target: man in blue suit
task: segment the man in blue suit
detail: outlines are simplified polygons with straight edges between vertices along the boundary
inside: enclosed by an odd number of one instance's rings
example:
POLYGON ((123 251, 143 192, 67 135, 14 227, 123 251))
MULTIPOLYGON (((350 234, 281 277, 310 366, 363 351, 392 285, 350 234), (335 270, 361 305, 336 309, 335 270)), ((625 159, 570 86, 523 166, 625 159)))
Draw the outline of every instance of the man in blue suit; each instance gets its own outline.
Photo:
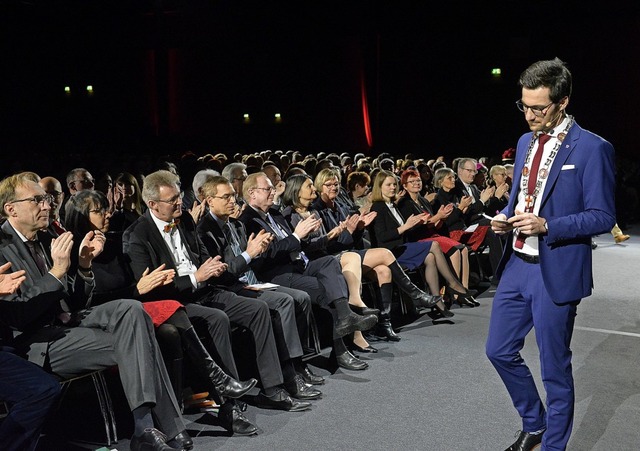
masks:
POLYGON ((517 149, 512 190, 508 206, 490 223, 495 233, 509 233, 504 254, 497 271, 500 281, 494 300, 486 348, 487 355, 505 384, 523 423, 519 438, 506 450, 529 450, 541 443, 544 450, 564 450, 571 434, 574 406, 574 390, 570 346, 577 306, 582 298, 591 295, 593 283, 592 273, 591 236, 610 231, 615 223, 614 190, 614 150, 611 144, 600 137, 579 127, 571 116, 566 113, 571 93, 571 74, 563 62, 557 59, 536 62, 524 71, 519 80, 523 95, 516 105, 523 113, 531 131, 520 138, 517 149), (546 409, 542 402, 531 374, 520 354, 525 338, 534 326, 536 330, 536 340, 540 354, 542 377, 546 394, 546 409))

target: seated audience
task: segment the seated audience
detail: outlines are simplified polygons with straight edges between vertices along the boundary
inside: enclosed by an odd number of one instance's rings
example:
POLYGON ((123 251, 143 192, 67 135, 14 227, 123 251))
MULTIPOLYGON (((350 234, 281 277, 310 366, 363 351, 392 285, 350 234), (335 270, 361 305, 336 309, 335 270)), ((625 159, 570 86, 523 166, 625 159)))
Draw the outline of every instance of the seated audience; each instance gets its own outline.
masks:
POLYGON ((72 266, 71 251, 73 247, 73 235, 68 231, 55 238, 46 231, 52 199, 38 184, 17 174, 0 181, 0 204, 3 208, 2 214, 7 220, 2 226, 3 235, 0 240, 0 259, 11 262, 14 269, 26 271, 26 279, 19 291, 3 298, 3 302, 22 303, 37 302, 37 307, 5 320, 11 328, 22 332, 13 339, 10 345, 33 362, 62 378, 71 378, 87 372, 118 365, 121 382, 134 418, 134 435, 131 441, 131 449, 135 451, 143 449, 191 449, 193 443, 187 432, 173 392, 166 390, 170 383, 154 334, 151 320, 138 301, 122 299, 98 306, 91 306, 91 296, 94 286, 92 262, 102 251, 106 239, 101 232, 89 232, 82 239, 77 264, 72 266))
MULTIPOLYGON (((392 172, 381 170, 374 180, 372 192, 372 211, 378 213, 370 227, 372 239, 372 245, 390 249, 396 256, 398 262, 402 267, 413 270, 423 266, 426 281, 432 294, 437 296, 440 292, 440 274, 446 280, 445 293, 454 298, 459 304, 464 305, 474 306, 471 300, 472 294, 464 287, 451 270, 438 242, 434 241, 426 241, 412 242, 408 241, 406 233, 417 226, 425 224, 428 220, 428 214, 422 213, 404 218, 395 204, 398 187, 397 178, 392 172)), ((443 306, 439 306, 440 311, 444 310, 443 306)))
MULTIPOLYGON (((182 305, 175 301, 150 301, 143 304, 146 311, 151 316, 156 327, 156 334, 164 360, 177 400, 182 403, 184 354, 185 353, 208 390, 218 396, 218 400, 223 401, 220 416, 221 424, 230 431, 243 435, 257 432, 257 428, 249 423, 246 419, 233 418, 233 402, 223 403, 229 398, 234 399, 246 394, 258 381, 254 379, 243 383, 237 382, 234 378, 228 375, 217 365, 201 342, 182 305), (238 427, 238 422, 244 422, 243 428, 238 427), (235 420, 236 428, 232 427, 235 420)), ((107 237, 103 252, 93 260, 92 267, 96 283, 91 304, 100 305, 120 298, 135 299, 142 298, 156 287, 172 283, 176 273, 173 269, 166 270, 162 264, 151 272, 148 268, 136 283, 126 258, 122 251, 122 235, 118 233, 109 233, 111 215, 108 210, 108 199, 99 191, 83 191, 74 196, 66 213, 66 224, 77 239, 92 231, 102 232, 107 237)), ((218 354, 227 355, 232 352, 228 350, 218 350, 218 354)))

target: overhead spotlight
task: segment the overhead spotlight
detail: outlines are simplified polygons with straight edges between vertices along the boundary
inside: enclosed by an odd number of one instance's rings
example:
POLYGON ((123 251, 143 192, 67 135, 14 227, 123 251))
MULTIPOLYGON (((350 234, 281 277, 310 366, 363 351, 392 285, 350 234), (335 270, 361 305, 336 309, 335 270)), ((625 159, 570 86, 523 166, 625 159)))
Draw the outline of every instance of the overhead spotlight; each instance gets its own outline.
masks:
POLYGON ((279 113, 275 113, 274 118, 276 123, 280 123, 282 120, 281 114, 279 113))
POLYGON ((491 75, 495 77, 500 77, 501 75, 501 68, 493 68, 491 71, 491 75))
POLYGON ((248 113, 244 113, 243 116, 243 122, 245 123, 249 123, 250 121, 250 115, 248 113))
POLYGON ((66 86, 65 85, 64 90, 66 96, 70 96, 71 94, 71 90, 70 86, 66 86))
POLYGON ((86 90, 89 96, 92 96, 94 94, 94 90, 92 85, 87 85, 86 90))

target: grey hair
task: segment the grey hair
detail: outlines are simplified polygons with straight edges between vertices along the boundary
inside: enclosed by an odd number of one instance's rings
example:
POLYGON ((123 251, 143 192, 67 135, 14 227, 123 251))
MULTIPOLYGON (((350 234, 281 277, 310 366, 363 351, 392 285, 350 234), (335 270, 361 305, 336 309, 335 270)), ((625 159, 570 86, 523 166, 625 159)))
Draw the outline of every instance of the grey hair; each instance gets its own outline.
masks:
POLYGON ((158 200, 160 186, 174 186, 180 189, 180 178, 175 174, 166 170, 160 170, 145 176, 143 183, 142 194, 142 198, 146 204, 150 200, 158 200))

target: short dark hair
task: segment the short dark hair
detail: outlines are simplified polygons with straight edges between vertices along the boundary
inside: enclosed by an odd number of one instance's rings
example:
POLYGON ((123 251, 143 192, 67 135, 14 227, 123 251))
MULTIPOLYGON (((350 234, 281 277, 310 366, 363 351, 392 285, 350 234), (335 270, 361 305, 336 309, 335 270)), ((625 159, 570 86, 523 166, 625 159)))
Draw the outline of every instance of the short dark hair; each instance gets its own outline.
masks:
POLYGON ((520 87, 533 90, 542 87, 547 87, 550 91, 550 100, 555 103, 559 102, 565 97, 570 97, 572 92, 572 77, 571 73, 564 62, 557 58, 551 60, 544 60, 534 63, 525 70, 521 75, 518 83, 520 87))

